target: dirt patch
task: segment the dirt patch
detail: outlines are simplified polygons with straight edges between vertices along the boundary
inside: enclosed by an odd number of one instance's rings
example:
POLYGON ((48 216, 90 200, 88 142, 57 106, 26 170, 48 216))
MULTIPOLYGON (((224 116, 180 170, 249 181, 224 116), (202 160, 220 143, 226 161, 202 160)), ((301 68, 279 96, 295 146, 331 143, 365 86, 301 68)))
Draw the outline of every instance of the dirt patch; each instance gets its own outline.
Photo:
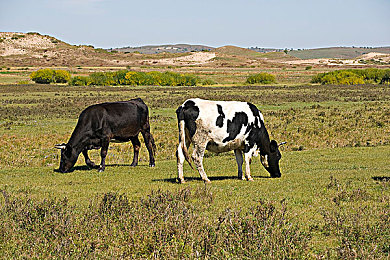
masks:
POLYGON ((181 57, 173 58, 159 59, 145 60, 142 62, 147 63, 154 64, 173 65, 201 65, 207 63, 211 60, 216 57, 216 53, 212 52, 196 52, 189 55, 181 57))

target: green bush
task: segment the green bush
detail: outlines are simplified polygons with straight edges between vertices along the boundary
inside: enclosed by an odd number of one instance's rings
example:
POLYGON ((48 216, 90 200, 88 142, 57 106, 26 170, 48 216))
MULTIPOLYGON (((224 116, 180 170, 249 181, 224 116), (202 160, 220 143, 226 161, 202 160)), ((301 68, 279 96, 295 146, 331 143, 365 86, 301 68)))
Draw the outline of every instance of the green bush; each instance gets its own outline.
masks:
POLYGON ((267 84, 276 83, 276 79, 274 75, 267 73, 261 73, 257 74, 251 75, 247 78, 246 83, 251 84, 267 84))
POLYGON ((370 68, 366 69, 357 69, 339 70, 325 73, 321 73, 314 76, 311 81, 312 83, 329 84, 333 84, 352 85, 370 83, 381 83, 387 81, 382 79, 386 77, 386 75, 390 75, 390 69, 385 69, 370 68))
POLYGON ((30 74, 30 79, 35 82, 41 84, 49 84, 53 82, 54 82, 54 77, 55 73, 54 70, 50 69, 40 69, 42 70, 35 71, 30 74))
POLYGON ((115 72, 113 75, 114 86, 115 85, 125 85, 126 81, 125 77, 127 72, 129 71, 126 70, 122 70, 115 72))
MULTIPOLYGON (((200 83, 201 81, 199 77, 191 74, 182 74, 171 72, 165 72, 163 73, 158 71, 144 72, 129 71, 125 70, 121 70, 116 72, 96 72, 91 74, 90 76, 84 77, 77 76, 72 79, 69 84, 73 85, 140 85, 173 86, 194 86, 200 83)), ((212 80, 207 80, 206 83, 215 84, 212 80)))
POLYGON ((90 77, 86 76, 77 76, 73 77, 70 81, 69 84, 73 86, 87 86, 91 85, 92 81, 91 83, 90 77))
POLYGON ((70 81, 71 77, 69 72, 64 70, 63 70, 41 69, 40 70, 32 72, 30 75, 30 79, 35 82, 40 84, 61 83, 66 83, 70 81))
POLYGON ((90 85, 104 86, 105 85, 114 85, 114 74, 110 72, 97 72, 93 73, 89 76, 90 80, 90 85))
POLYGON ((381 79, 380 84, 390 84, 390 70, 386 70, 384 74, 381 79))
POLYGON ((66 83, 70 81, 71 76, 69 72, 64 70, 55 70, 54 73, 54 82, 57 83, 66 83))

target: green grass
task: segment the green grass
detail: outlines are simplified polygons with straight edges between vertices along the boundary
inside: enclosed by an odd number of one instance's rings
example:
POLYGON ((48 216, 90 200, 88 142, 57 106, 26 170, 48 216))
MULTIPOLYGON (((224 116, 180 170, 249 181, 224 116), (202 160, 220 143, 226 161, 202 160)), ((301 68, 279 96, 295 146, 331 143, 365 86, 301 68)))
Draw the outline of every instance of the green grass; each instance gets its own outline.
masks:
MULTIPOLYGON (((0 244, 0 256, 7 258, 21 257, 17 252, 29 252, 26 257, 46 258, 53 254, 63 257, 122 257, 128 244, 135 244, 126 234, 145 233, 144 239, 131 237, 141 246, 130 253, 134 258, 164 258, 164 252, 174 258, 272 258, 268 251, 283 252, 273 258, 389 258, 390 188, 390 166, 388 159, 390 152, 390 90, 388 86, 372 85, 353 86, 179 87, 72 87, 47 85, 0 86, 0 191, 0 244), (205 186, 196 171, 185 165, 184 173, 187 183, 183 185, 176 184, 177 175, 175 155, 178 140, 175 110, 186 98, 199 97, 223 100, 245 100, 256 104, 263 113, 270 135, 278 141, 289 142, 281 149, 282 155, 281 166, 282 178, 271 179, 256 157, 250 165, 255 182, 239 181, 233 152, 217 155, 207 153, 204 162, 205 170, 212 183, 205 186), (59 151, 53 148, 55 144, 67 141, 76 124, 79 113, 88 105, 106 101, 125 100, 135 97, 143 98, 150 108, 150 120, 157 147, 156 168, 149 168, 145 146, 141 144, 140 165, 134 168, 130 167, 133 152, 130 144, 112 144, 108 153, 106 170, 103 174, 87 168, 80 157, 73 172, 64 174, 54 171, 59 166, 59 151), (249 244, 239 244, 249 236, 245 227, 255 225, 258 235, 269 224, 281 234, 269 234, 270 240, 254 236, 249 244), (223 249, 198 252, 210 234, 215 234, 215 246, 223 249), (276 250, 279 240, 302 241, 289 251, 276 250), (107 218, 100 210, 106 198, 113 198, 113 213, 107 218), (274 213, 266 224, 258 227, 254 223, 272 208, 274 213), (157 208, 145 208, 144 201, 153 201, 166 196, 176 198, 160 201, 157 208), (151 223, 143 221, 138 229, 131 228, 132 217, 150 219, 151 223), (26 223, 17 216, 34 216, 46 211, 44 218, 36 218, 26 223), (117 200, 122 193, 134 206, 124 206, 117 200), (175 230, 175 239, 160 237, 167 230, 175 230), (164 224, 170 221, 179 226, 189 228, 189 232, 164 224), (183 253, 182 239, 191 237, 183 253), (159 217, 166 217, 169 221, 154 221, 153 214, 159 217), (48 237, 44 230, 61 230, 48 237), (90 225, 102 228, 102 235, 90 225), (155 249, 164 240, 164 249, 155 249), (192 195, 182 199, 187 190, 192 195), (235 227, 236 233, 230 233, 231 225, 235 227), (38 242, 27 250, 34 239, 38 242), (276 218, 282 225, 274 226, 276 218), (85 249, 102 245, 91 251, 85 249)), ((100 161, 99 151, 90 151, 91 157, 96 163, 100 161)))

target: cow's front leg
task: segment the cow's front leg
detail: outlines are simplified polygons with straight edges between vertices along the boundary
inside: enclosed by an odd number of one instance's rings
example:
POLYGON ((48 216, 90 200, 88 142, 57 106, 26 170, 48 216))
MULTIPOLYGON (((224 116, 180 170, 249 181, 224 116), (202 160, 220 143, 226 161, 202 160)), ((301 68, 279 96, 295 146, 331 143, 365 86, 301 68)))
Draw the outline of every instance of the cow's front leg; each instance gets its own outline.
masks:
POLYGON ((251 149, 249 152, 245 153, 245 176, 248 181, 253 181, 253 178, 251 177, 250 170, 250 165, 251 159, 253 152, 251 149))
POLYGON ((242 170, 243 158, 242 151, 238 149, 235 149, 234 151, 235 155, 238 168, 238 178, 244 180, 243 172, 242 170))
POLYGON ((147 127, 146 130, 142 131, 141 132, 143 136, 145 142, 149 155, 149 165, 150 167, 154 167, 155 166, 155 162, 154 155, 156 147, 154 141, 154 139, 151 133, 150 132, 150 127, 147 127))
POLYGON ((88 155, 88 150, 86 149, 85 148, 82 152, 83 155, 85 159, 85 163, 91 168, 95 168, 96 167, 95 163, 91 161, 88 155))
POLYGON ((197 144, 194 144, 194 150, 192 156, 192 158, 200 175, 202 179, 205 183, 210 183, 210 181, 207 176, 204 170, 203 165, 203 159, 205 151, 207 144, 207 142, 203 143, 197 144))
POLYGON ((103 172, 105 169, 105 160, 107 155, 109 144, 109 138, 107 137, 102 140, 101 155, 101 162, 99 170, 99 172, 103 172))
POLYGON ((138 162, 138 161, 140 146, 141 145, 139 140, 138 137, 139 136, 135 136, 130 139, 132 143, 134 151, 133 161, 130 166, 137 166, 138 162))

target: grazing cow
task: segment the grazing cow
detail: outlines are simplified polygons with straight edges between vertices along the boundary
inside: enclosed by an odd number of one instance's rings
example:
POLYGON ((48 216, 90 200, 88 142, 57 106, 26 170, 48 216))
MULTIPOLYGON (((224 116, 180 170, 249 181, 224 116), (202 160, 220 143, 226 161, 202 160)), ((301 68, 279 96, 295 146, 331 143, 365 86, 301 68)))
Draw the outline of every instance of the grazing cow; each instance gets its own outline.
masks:
POLYGON ((183 164, 185 159, 191 166, 188 150, 189 145, 194 142, 194 149, 192 158, 201 177, 206 182, 210 182, 204 170, 202 162, 205 150, 217 153, 234 150, 238 167, 238 178, 244 179, 242 170, 243 158, 243 152, 245 157, 245 176, 248 181, 254 181, 250 174, 250 162, 252 155, 257 155, 257 150, 260 150, 260 159, 262 164, 272 177, 281 177, 279 162, 281 155, 277 146, 279 146, 275 140, 270 141, 269 136, 264 124, 263 116, 255 105, 246 102, 228 101, 214 101, 204 100, 196 98, 187 100, 176 110, 178 120, 179 134, 179 143, 176 155, 177 155, 178 178, 179 182, 184 183, 183 170, 183 164))
POLYGON ((155 145, 153 137, 150 132, 148 108, 142 99, 138 98, 127 101, 117 102, 113 102, 98 104, 87 107, 80 115, 76 126, 67 144, 56 145, 55 147, 61 149, 61 155, 59 171, 64 172, 68 172, 75 164, 80 153, 84 155, 86 164, 94 169, 95 165, 88 156, 88 150, 101 148, 101 163, 99 169, 100 173, 105 170, 105 161, 110 141, 121 142, 126 142, 131 141, 134 149, 134 157, 131 166, 136 166, 138 163, 138 158, 140 147, 140 142, 138 138, 138 133, 142 134, 149 153, 149 166, 155 166, 154 153, 155 149, 155 145))

